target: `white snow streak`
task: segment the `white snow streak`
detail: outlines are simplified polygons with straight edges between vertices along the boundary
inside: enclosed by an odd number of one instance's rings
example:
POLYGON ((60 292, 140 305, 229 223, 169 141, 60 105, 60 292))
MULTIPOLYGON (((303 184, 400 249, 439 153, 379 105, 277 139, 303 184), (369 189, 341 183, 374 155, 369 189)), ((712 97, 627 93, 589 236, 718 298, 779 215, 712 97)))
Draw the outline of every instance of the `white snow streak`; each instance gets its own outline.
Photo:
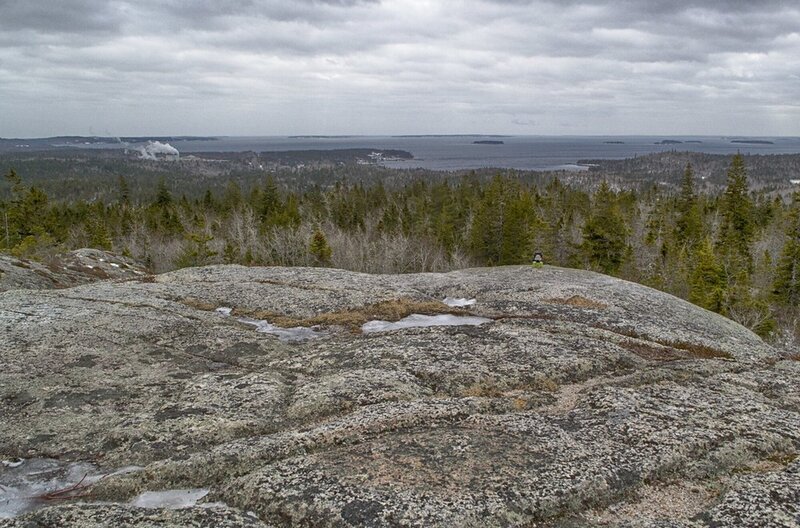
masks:
POLYGON ((392 322, 376 320, 365 323, 362 327, 363 333, 369 333, 396 330, 419 327, 446 326, 455 326, 468 325, 475 326, 491 322, 491 319, 473 316, 439 315, 432 316, 416 314, 413 314, 396 322, 392 322))

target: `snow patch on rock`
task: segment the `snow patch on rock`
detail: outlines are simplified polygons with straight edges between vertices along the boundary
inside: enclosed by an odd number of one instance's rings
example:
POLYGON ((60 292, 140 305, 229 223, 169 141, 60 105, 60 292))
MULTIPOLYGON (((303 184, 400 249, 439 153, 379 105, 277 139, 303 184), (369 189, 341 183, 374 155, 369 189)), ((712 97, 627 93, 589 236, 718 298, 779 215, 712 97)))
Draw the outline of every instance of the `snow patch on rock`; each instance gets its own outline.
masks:
POLYGON ((471 306, 476 303, 476 299, 457 298, 445 297, 443 303, 451 307, 462 307, 471 306))
POLYGON ((447 314, 431 316, 418 314, 412 314, 395 322, 376 320, 365 323, 362 327, 362 332, 367 333, 380 332, 410 328, 440 326, 460 326, 465 325, 476 326, 491 322, 491 319, 473 316, 460 316, 447 314))
POLYGON ((142 508, 155 508, 178 509, 189 508, 195 506, 197 502, 209 493, 208 489, 199 488, 195 489, 183 489, 159 491, 150 491, 144 492, 132 500, 130 504, 132 506, 142 508))
POLYGON ((0 474, 0 519, 7 519, 45 506, 53 502, 43 500, 43 496, 58 492, 65 498, 75 495, 85 488, 108 476, 124 474, 142 470, 137 466, 127 466, 112 472, 102 472, 95 466, 87 462, 64 463, 53 459, 18 459, 13 461, 3 460, 3 464, 7 469, 0 474), (71 490, 71 493, 64 493, 64 490, 71 490))
POLYGON ((257 320, 246 318, 239 318, 238 321, 245 324, 255 326, 257 332, 265 333, 277 336, 282 342, 300 342, 320 337, 322 334, 311 328, 303 327, 284 328, 273 325, 266 321, 262 320, 257 320))

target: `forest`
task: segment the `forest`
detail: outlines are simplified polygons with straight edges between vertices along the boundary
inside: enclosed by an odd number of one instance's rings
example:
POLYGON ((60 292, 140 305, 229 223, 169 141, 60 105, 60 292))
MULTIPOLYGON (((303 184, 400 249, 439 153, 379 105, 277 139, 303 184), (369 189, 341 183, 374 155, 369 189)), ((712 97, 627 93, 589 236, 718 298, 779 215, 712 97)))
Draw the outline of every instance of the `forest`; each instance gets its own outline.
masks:
MULTIPOLYGON (((118 172, 112 186, 93 185, 99 192, 59 192, 54 179, 37 179, 36 165, 28 161, 6 171, 0 201, 0 251, 47 263, 55 254, 85 246, 111 250, 144 262, 155 274, 183 267, 220 263, 292 266, 324 266, 374 273, 403 273, 529 263, 535 251, 543 252, 546 264, 594 270, 660 289, 737 321, 780 346, 795 353, 800 342, 800 196, 751 182, 743 155, 735 155, 720 169, 717 163, 701 170, 722 172, 700 178, 691 164, 682 166, 680 180, 669 186, 651 180, 628 186, 613 177, 601 178, 591 174, 531 176, 510 171, 439 176, 371 167, 313 168, 315 178, 299 176, 296 169, 281 173, 236 172, 198 177, 185 185, 190 170, 185 168, 184 184, 176 185, 169 168, 153 165, 141 180, 132 166, 118 172)), ((58 169, 58 161, 42 161, 39 167, 58 169)), ((91 180, 78 178, 84 187, 92 188, 91 180)))

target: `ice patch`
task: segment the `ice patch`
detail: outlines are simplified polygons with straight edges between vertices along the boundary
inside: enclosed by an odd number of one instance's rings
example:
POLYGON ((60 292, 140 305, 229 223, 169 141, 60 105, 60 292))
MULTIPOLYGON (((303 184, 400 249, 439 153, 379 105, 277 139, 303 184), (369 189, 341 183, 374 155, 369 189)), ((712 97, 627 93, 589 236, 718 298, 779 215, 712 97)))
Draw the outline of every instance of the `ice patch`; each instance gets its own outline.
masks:
POLYGON ((178 490, 171 490, 151 492, 145 492, 133 499, 130 503, 131 506, 142 508, 155 508, 178 509, 189 508, 195 506, 197 502, 209 493, 209 489, 180 489, 178 490))
POLYGON ((263 320, 257 320, 245 318, 239 318, 238 321, 256 327, 256 331, 277 336, 282 342, 299 342, 320 337, 321 333, 315 331, 311 328, 303 327, 284 328, 275 326, 263 320))
POLYGON ((443 303, 451 307, 462 307, 471 306, 476 303, 476 299, 456 298, 446 297, 443 301, 443 303))
POLYGON ((491 322, 491 319, 473 316, 439 315, 432 316, 417 314, 413 314, 396 322, 392 322, 376 320, 365 323, 362 327, 362 332, 366 333, 379 332, 419 327, 446 326, 455 326, 468 325, 475 326, 491 322))
POLYGON ((93 465, 85 462, 65 463, 51 459, 36 459, 3 461, 6 468, 0 475, 0 519, 11 518, 21 514, 53 503, 53 499, 65 499, 79 497, 86 488, 108 476, 128 473, 141 470, 141 467, 133 466, 125 467, 113 472, 101 472, 93 465))
MULTIPOLYGON (((238 318, 237 320, 242 323, 255 326, 257 331, 261 333, 265 333, 277 336, 282 342, 300 342, 319 337, 323 334, 307 327, 302 327, 284 328, 273 325, 266 321, 247 318, 238 318)), ((224 316, 230 316, 232 312, 232 308, 228 307, 219 307, 214 311, 224 316)))
POLYGON ((116 263, 109 263, 109 265, 116 268, 120 268, 120 265, 116 263))

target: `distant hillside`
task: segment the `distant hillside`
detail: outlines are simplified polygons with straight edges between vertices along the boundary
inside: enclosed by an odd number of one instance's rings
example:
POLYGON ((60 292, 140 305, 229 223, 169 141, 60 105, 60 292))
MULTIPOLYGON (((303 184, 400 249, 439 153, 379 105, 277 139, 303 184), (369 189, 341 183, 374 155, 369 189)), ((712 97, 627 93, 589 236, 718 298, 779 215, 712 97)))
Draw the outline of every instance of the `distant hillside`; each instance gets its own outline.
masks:
MULTIPOLYGON (((608 176, 618 177, 624 180, 664 182, 675 184, 679 183, 687 163, 691 162, 698 178, 704 179, 706 183, 714 185, 724 185, 728 167, 730 166, 731 156, 689 152, 665 152, 618 160, 581 160, 580 163, 590 165, 591 172, 608 176)), ((774 185, 788 185, 790 179, 800 179, 800 154, 783 154, 779 155, 744 155, 750 179, 755 188, 774 185)))

